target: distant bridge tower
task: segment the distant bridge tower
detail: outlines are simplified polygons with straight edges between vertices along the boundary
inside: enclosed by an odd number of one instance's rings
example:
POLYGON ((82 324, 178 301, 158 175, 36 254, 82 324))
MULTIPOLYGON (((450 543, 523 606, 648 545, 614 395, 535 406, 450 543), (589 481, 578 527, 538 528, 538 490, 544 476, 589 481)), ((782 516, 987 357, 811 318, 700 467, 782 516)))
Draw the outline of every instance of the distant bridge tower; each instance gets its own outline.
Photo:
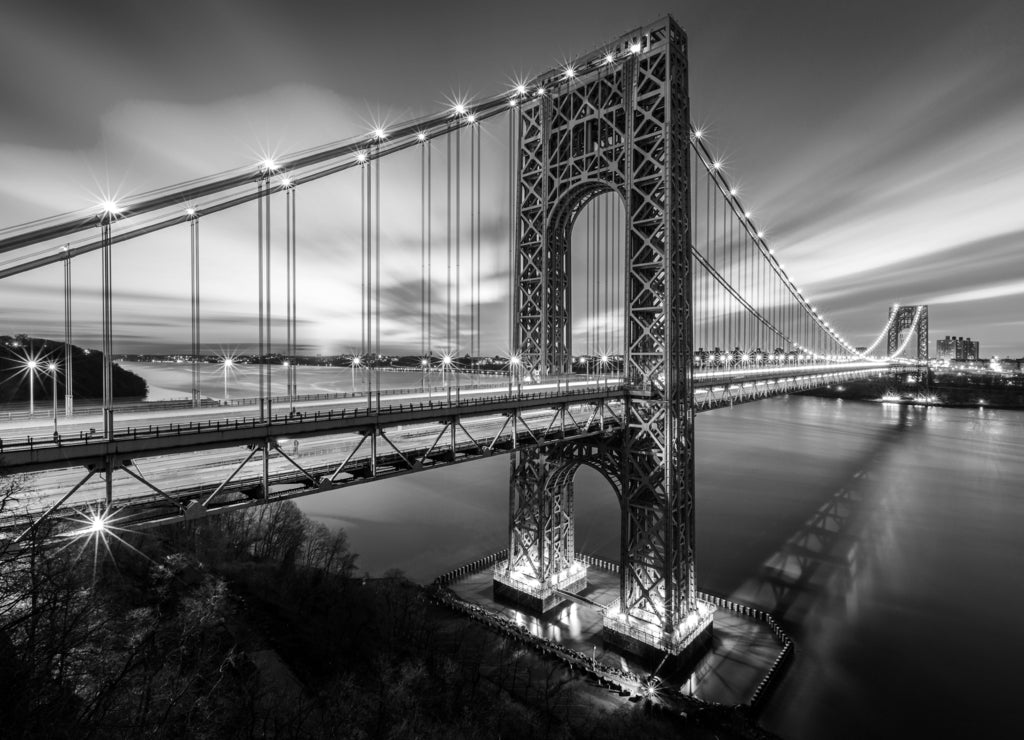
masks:
POLYGON ((926 362, 929 358, 928 315, 928 306, 922 305, 920 306, 892 306, 889 310, 889 330, 887 340, 887 356, 893 356, 901 344, 901 338, 906 331, 917 331, 917 359, 926 362), (893 319, 894 311, 896 315, 893 319), (917 320, 915 325, 915 316, 917 320))
POLYGON ((676 655, 709 633, 713 609, 697 599, 694 575, 694 480, 690 223, 689 120, 686 35, 669 16, 576 61, 572 73, 559 69, 542 76, 519 108, 517 283, 514 304, 515 347, 527 372, 540 376, 569 372, 571 360, 570 240, 574 220, 590 200, 604 192, 618 193, 625 207, 627 236, 625 280, 625 371, 628 387, 623 404, 624 427, 603 444, 584 449, 569 443, 517 450, 511 461, 509 560, 496 569, 495 589, 544 610, 562 602, 560 592, 577 590, 586 584, 586 568, 575 561, 573 542, 572 474, 581 463, 596 467, 616 489, 622 506, 620 605, 605 616, 605 637, 635 652, 666 651, 676 655))

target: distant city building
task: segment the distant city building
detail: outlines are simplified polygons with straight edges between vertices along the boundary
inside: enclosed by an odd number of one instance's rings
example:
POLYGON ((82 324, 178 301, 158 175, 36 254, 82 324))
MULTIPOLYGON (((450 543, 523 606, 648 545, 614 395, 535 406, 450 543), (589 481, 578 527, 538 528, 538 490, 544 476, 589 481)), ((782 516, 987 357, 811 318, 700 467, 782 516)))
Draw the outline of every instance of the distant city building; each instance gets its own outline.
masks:
POLYGON ((937 357, 941 360, 956 360, 961 361, 978 360, 980 353, 980 343, 976 341, 972 341, 969 337, 952 337, 947 335, 944 339, 937 340, 937 357))

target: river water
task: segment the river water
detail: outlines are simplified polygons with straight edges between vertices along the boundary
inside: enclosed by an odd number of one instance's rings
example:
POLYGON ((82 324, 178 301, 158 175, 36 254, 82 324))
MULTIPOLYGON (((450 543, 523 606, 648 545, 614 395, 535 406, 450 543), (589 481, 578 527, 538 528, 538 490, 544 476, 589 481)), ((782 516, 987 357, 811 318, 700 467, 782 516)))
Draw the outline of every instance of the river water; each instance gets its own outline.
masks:
MULTIPOLYGON (((1014 710, 1024 683, 1024 412, 977 409, 917 408, 795 396, 776 398, 697 416, 697 578, 699 587, 773 611, 797 642, 796 658, 761 717, 766 726, 786 738, 983 737, 1019 736, 1014 710)), ((299 506, 309 515, 346 529, 360 569, 376 575, 395 567, 421 583, 454 565, 506 546, 508 457, 495 458, 298 499, 299 506)), ((618 550, 618 505, 610 486, 585 468, 576 479, 577 549, 616 558, 618 550)), ((167 387, 173 374, 163 365, 156 386, 167 387)), ((184 386, 188 387, 188 366, 178 366, 184 386)), ((147 365, 131 367, 147 378, 147 365)))

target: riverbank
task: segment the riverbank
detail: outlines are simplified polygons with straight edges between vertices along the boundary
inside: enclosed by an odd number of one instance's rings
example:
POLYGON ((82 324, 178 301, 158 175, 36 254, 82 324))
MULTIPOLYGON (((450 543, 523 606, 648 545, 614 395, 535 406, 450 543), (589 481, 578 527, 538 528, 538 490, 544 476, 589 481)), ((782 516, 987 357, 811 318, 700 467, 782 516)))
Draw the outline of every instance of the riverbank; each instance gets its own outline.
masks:
POLYGON ((972 378, 955 383, 941 376, 931 382, 919 382, 909 383, 892 379, 873 379, 826 386, 803 392, 799 395, 858 401, 894 403, 922 406, 935 406, 953 408, 976 408, 980 407, 1009 410, 1024 410, 1024 388, 1010 380, 985 382, 972 378))

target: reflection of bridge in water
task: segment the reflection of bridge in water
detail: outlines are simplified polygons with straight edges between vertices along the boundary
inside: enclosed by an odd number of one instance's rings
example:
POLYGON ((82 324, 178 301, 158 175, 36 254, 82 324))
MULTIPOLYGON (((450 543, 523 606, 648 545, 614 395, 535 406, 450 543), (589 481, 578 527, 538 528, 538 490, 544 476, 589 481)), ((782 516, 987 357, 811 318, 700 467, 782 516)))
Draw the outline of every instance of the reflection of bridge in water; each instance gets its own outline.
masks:
POLYGON ((100 417, 41 423, 10 424, 2 429, 2 463, 7 473, 33 473, 37 495, 21 512, 5 512, 4 526, 18 543, 45 533, 56 518, 85 521, 60 534, 100 535, 109 527, 198 519, 209 514, 501 454, 510 454, 509 557, 495 575, 495 587, 544 612, 587 585, 587 567, 575 556, 572 478, 582 464, 595 468, 610 482, 621 503, 621 548, 617 601, 601 618, 606 640, 630 651, 680 655, 709 632, 714 606, 698 594, 694 574, 694 415, 699 411, 877 373, 894 365, 914 332, 927 343, 926 307, 896 309, 872 346, 857 351, 802 293, 756 227, 699 130, 690 126, 686 35, 667 17, 500 95, 348 141, 104 206, 100 212, 57 218, 4 231, 0 253, 13 255, 0 275, 4 280, 49 264, 64 263, 65 349, 51 372, 55 405, 61 387, 71 412, 71 264, 92 250, 101 252, 103 405, 100 417), (460 354, 483 354, 481 203, 507 201, 510 291, 507 388, 460 389, 443 395, 383 392, 376 368, 383 362, 382 307, 406 300, 381 275, 381 261, 402 258, 382 248, 382 163, 408 164, 411 153, 419 158, 422 249, 420 352, 423 365, 458 375, 460 354), (174 413, 120 414, 113 399, 113 246, 124 241, 142 245, 151 235, 174 226, 188 226, 194 408, 174 413), (347 310, 361 315, 360 350, 350 362, 369 371, 363 398, 301 401, 293 359, 297 355, 298 231, 295 200, 305 184, 328 177, 358 178, 361 287, 347 310), (257 204, 258 310, 259 401, 250 408, 208 409, 200 404, 200 223, 253 201, 257 204), (445 193, 447 277, 439 287, 430 264, 437 235, 431 221, 436 193, 445 193), (284 199, 284 270, 271 269, 271 213, 284 199), (484 130, 509 150, 488 165, 497 192, 485 198, 481 146, 484 130), (285 286, 284 347, 270 299, 283 271, 285 286), (270 396, 274 372, 286 375, 287 397, 280 403, 270 396), (434 154, 444 151, 446 172, 432 170, 434 154), (887 356, 869 354, 888 337, 887 356))

